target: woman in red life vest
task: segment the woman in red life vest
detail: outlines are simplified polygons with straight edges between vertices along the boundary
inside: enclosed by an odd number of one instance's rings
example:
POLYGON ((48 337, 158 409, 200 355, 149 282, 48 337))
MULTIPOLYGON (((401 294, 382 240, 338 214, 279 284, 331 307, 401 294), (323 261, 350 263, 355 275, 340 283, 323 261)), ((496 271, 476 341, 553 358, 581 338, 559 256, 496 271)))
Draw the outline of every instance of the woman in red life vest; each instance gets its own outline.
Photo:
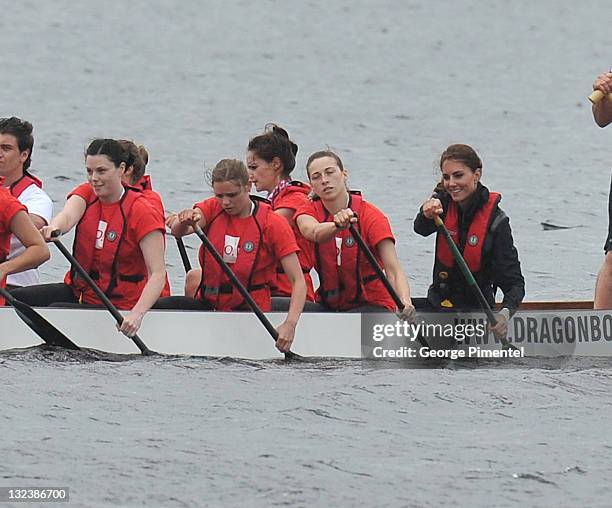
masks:
MULTIPOLYGON (((482 172, 482 163, 476 152, 469 145, 455 144, 450 146, 441 154, 440 163, 442 180, 432 197, 425 201, 414 223, 414 231, 426 237, 437 231, 434 221, 435 214, 440 216, 463 255, 479 286, 492 308, 495 304, 495 294, 498 287, 503 291, 504 297, 497 325, 492 330, 497 337, 506 336, 508 319, 518 308, 524 296, 524 283, 517 251, 515 247, 508 217, 498 206, 501 195, 488 189, 480 183, 482 172)), ((438 233, 436 239, 436 255, 434 265, 433 282, 428 291, 427 304, 436 310, 453 309, 457 310, 480 309, 477 298, 467 284, 462 273, 455 263, 450 249, 443 235, 438 233)))
MULTIPOLYGON (((10 191, 2 186, 4 178, 0 176, 0 287, 6 287, 6 279, 7 275, 36 267, 48 260, 50 256, 49 250, 28 215, 27 208, 11 195, 10 191), (10 240, 12 235, 16 236, 26 249, 22 253, 8 260, 10 249, 10 240)), ((0 296, 0 306, 5 304, 4 298, 0 296)))
MULTIPOLYGON (((127 154, 126 168, 122 175, 122 182, 124 186, 133 187, 141 191, 144 196, 163 220, 165 214, 163 202, 161 196, 152 189, 150 175, 145 175, 146 165, 148 161, 148 153, 143 145, 137 146, 132 141, 126 140, 117 140, 127 154)), ((91 182, 87 181, 75 188, 70 195, 76 195, 82 197, 87 203, 96 198, 91 182)), ((165 284, 161 294, 161 297, 170 296, 170 283, 166 272, 165 280, 165 284)))
MULTIPOLYGON (((95 139, 86 150, 86 164, 88 180, 94 193, 88 200, 76 192, 70 194, 63 210, 41 231, 48 242, 54 229, 65 233, 76 225, 75 237, 73 250, 75 257, 119 309, 130 310, 119 330, 130 337, 136 333, 144 316, 159 296, 164 286, 165 277, 164 254, 164 221, 140 191, 123 185, 122 178, 129 157, 118 141, 111 139, 95 139)), ((55 303, 97 305, 101 303, 83 279, 72 269, 65 277, 64 283, 39 285, 16 290, 15 296, 32 305, 47 306, 55 303)))
POLYGON ((364 200, 358 192, 349 192, 346 184, 348 175, 339 157, 331 151, 321 151, 310 155, 306 167, 312 188, 317 197, 296 211, 295 218, 298 227, 305 238, 315 243, 316 268, 321 283, 317 291, 317 299, 326 309, 337 311, 370 312, 383 310, 398 311, 403 319, 412 319, 414 312, 408 283, 397 256, 394 237, 387 218, 379 209, 364 200), (404 305, 403 309, 397 309, 393 300, 348 230, 349 224, 354 224, 381 266, 404 305))
MULTIPOLYGON (((150 176, 145 173, 149 158, 148 150, 142 145, 137 146, 134 142, 128 140, 119 140, 120 145, 128 152, 128 158, 126 170, 123 176, 123 183, 141 190, 144 196, 165 221, 165 208, 160 194, 153 190, 150 176)), ((160 296, 164 297, 171 296, 168 274, 166 273, 164 288, 160 296)))
MULTIPOLYGON (((194 205, 194 207, 180 212, 172 225, 172 235, 179 237, 193 233, 192 225, 196 223, 204 230, 217 250, 263 311, 271 311, 271 293, 270 282, 275 280, 276 266, 280 262, 291 284, 291 300, 286 320, 277 328, 278 333, 277 348, 284 353, 289 350, 294 337, 295 329, 306 299, 306 287, 297 256, 298 247, 290 227, 285 219, 275 213, 266 201, 249 196, 249 177, 244 163, 237 160, 224 159, 219 162, 211 173, 211 180, 214 196, 194 205)), ((221 311, 250 310, 246 303, 208 251, 201 246, 199 256, 202 276, 195 299, 188 297, 173 297, 160 299, 155 308, 175 308, 212 309, 221 311)))
MULTIPOLYGON (((268 191, 268 198, 275 213, 285 218, 293 230, 300 250, 298 256, 307 286, 307 299, 314 302, 314 291, 310 271, 314 265, 314 245, 303 237, 299 231, 293 219, 296 210, 308 202, 311 189, 309 185, 302 182, 291 179, 291 173, 295 166, 295 159, 298 149, 297 145, 289 139, 288 133, 282 128, 274 124, 268 124, 264 133, 251 139, 248 145, 247 164, 251 182, 258 192, 268 191)), ((273 296, 282 297, 291 297, 291 286, 280 265, 277 268, 277 277, 276 286, 273 291, 273 296)))

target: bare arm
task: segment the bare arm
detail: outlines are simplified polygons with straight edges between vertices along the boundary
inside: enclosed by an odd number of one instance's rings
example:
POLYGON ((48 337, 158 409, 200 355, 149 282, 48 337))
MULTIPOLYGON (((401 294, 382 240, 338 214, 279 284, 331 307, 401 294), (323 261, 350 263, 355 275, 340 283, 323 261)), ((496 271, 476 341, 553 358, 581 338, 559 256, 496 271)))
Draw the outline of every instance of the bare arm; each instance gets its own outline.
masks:
POLYGON ((86 208, 86 201, 81 197, 73 194, 67 201, 61 212, 52 219, 50 224, 41 228, 41 231, 46 241, 51 241, 51 232, 59 229, 62 234, 63 234, 71 230, 79 221, 85 212, 86 208))
POLYGON ((129 336, 134 335, 139 328, 143 318, 146 313, 158 299, 165 285, 165 277, 166 273, 164 256, 165 252, 164 239, 161 231, 157 230, 146 235, 139 243, 147 269, 148 275, 148 280, 136 304, 125 318, 119 330, 129 336))
POLYGON ((296 326, 304 306, 307 293, 306 285, 301 267, 296 253, 292 253, 282 258, 280 262, 286 275, 292 287, 290 304, 286 319, 278 328, 279 337, 277 342, 277 346, 280 351, 285 352, 289 350, 293 341, 296 326))
POLYGON ((321 223, 310 215, 304 214, 297 217, 296 223, 302 235, 309 241, 317 243, 323 243, 333 238, 339 230, 348 228, 349 224, 354 224, 358 220, 354 213, 351 209, 343 209, 334 215, 332 222, 325 222, 321 223))
POLYGON ((295 214, 295 209, 285 208, 280 208, 275 210, 275 213, 285 218, 292 227, 295 223, 293 219, 293 215, 295 214))
MULTIPOLYGON (((382 261, 385 272, 389 281, 404 304, 404 307, 412 305, 410 289, 406 276, 399 262, 394 242, 387 238, 378 243, 376 247, 382 261)), ((397 309, 401 311, 403 309, 397 309)))
POLYGON ((605 98, 592 106, 593 115, 594 119, 598 126, 603 128, 612 123, 612 101, 605 98))
POLYGON ((605 94, 604 98, 592 106, 593 117, 598 126, 603 127, 609 125, 612 121, 612 103, 607 96, 612 92, 612 72, 600 74, 593 84, 593 90, 599 90, 605 94))
POLYGON ((38 231, 39 230, 43 228, 43 227, 47 225, 47 221, 42 217, 36 214, 30 213, 29 216, 31 220, 38 231))
POLYGON ((26 248, 24 252, 12 259, 0 264, 0 279, 9 274, 21 272, 25 270, 39 266, 50 258, 49 250, 40 234, 30 219, 26 212, 22 210, 15 214, 10 224, 10 230, 26 248))
POLYGON ((187 209, 182 211, 177 214, 171 224, 167 223, 171 230, 172 235, 178 238, 189 235, 194 233, 192 225, 195 221, 201 228, 204 228, 206 224, 206 220, 199 208, 193 208, 191 209, 187 209))

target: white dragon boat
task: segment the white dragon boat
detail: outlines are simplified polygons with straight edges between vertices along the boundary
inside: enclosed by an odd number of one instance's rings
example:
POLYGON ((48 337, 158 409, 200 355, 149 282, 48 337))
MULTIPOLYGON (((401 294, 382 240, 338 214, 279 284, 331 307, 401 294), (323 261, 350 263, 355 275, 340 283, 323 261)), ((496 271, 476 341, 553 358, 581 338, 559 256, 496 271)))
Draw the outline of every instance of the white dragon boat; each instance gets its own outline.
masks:
MULTIPOLYGON (((253 313, 168 311, 149 311, 138 334, 148 348, 161 354, 215 357, 231 357, 257 360, 282 358, 271 337, 253 313)), ((534 302, 525 304, 509 323, 508 341, 519 349, 521 356, 582 356, 605 357, 612 356, 612 311, 593 311, 591 302, 534 302)), ((292 351, 302 356, 321 358, 379 358, 383 350, 419 350, 424 346, 407 335, 398 333, 400 324, 392 314, 304 313, 299 322, 292 351), (392 337, 374 337, 386 325, 392 337)), ((46 308, 37 308, 39 313, 80 347, 118 354, 138 354, 139 350, 130 339, 117 332, 113 318, 106 310, 46 308)), ((0 351, 28 348, 43 344, 42 340, 22 321, 11 307, 1 307, 0 312, 0 351)), ((467 355, 493 356, 506 349, 490 334, 486 332, 452 342, 455 350, 465 351, 467 355)), ((486 316, 477 314, 445 315, 435 322, 453 325, 486 324, 486 316)), ((275 327, 284 320, 284 313, 268 313, 267 317, 275 327)), ((437 341, 422 333, 426 343, 434 350, 437 341)), ((431 322, 429 314, 418 317, 423 325, 431 322)), ((395 353, 386 353, 387 359, 395 353)))

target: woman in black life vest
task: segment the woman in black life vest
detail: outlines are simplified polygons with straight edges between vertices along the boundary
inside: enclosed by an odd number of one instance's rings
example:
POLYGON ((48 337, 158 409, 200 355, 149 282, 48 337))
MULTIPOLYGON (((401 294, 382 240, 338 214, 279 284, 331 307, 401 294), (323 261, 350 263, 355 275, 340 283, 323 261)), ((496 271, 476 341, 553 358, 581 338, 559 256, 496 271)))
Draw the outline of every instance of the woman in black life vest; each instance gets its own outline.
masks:
MULTIPOLYGON (((426 237, 437 231, 434 221, 435 214, 442 218, 475 278, 489 304, 494 307, 497 288, 501 289, 504 295, 501 311, 498 315, 498 324, 491 329, 497 337, 506 336, 508 319, 518 308, 525 294, 524 283, 517 251, 515 247, 508 217, 498 206, 502 195, 491 191, 481 184, 482 166, 480 158, 469 145, 455 144, 450 146, 441 154, 440 165, 442 180, 431 198, 424 202, 414 222, 414 231, 426 237)), ((434 265, 433 282, 428 291, 428 304, 437 310, 463 310, 480 308, 477 298, 467 284, 442 234, 438 233, 436 240, 436 252, 434 265)))

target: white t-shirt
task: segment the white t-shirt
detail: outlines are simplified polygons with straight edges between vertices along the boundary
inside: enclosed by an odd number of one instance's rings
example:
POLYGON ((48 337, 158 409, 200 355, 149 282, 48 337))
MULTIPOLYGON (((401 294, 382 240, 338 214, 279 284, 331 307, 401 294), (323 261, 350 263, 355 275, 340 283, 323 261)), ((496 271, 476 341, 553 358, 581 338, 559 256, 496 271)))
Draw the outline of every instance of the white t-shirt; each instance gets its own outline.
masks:
MULTIPOLYGON (((37 215, 44 219, 48 225, 52 217, 53 206, 51 198, 47 194, 47 193, 36 185, 32 184, 25 189, 17 199, 28 208, 28 213, 37 215)), ((40 283, 40 276, 38 268, 37 268, 18 273, 8 275, 6 284, 18 286, 28 286, 40 283)), ((9 260, 23 252, 25 248, 15 236, 11 236, 9 260)))

